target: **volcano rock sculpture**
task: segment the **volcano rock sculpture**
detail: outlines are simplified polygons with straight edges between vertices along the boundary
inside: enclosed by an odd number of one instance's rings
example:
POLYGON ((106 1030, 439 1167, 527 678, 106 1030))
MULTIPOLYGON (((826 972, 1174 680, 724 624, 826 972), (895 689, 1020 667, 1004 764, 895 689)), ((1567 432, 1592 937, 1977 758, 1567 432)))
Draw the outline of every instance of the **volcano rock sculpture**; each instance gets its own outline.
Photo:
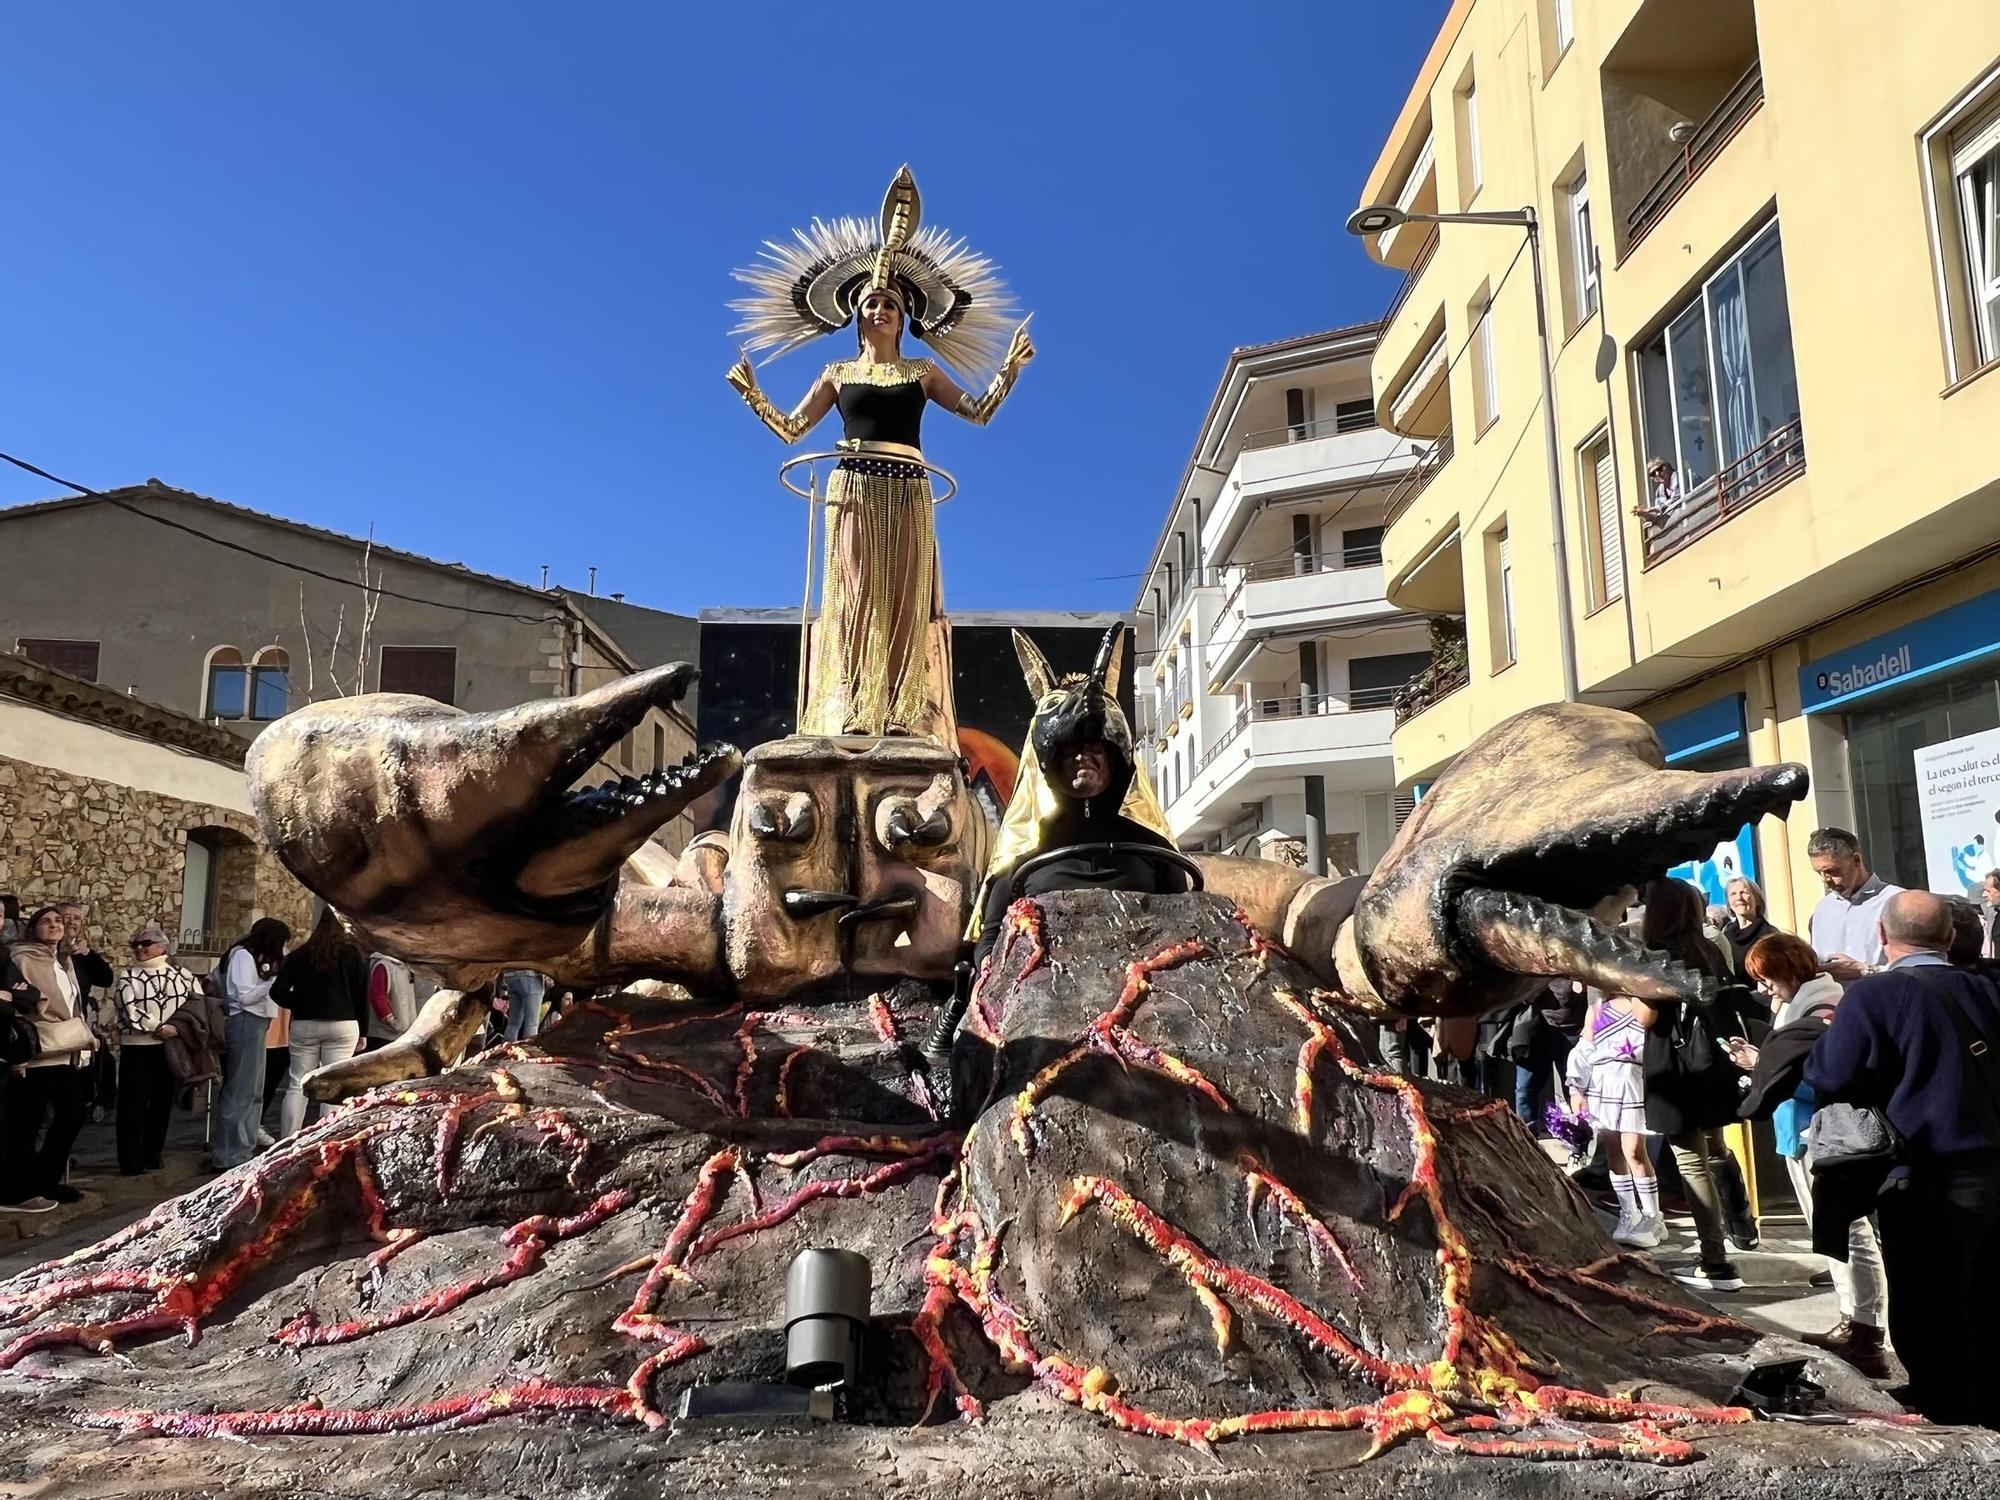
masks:
POLYGON ((616 862, 695 790, 736 764, 727 751, 636 786, 569 794, 565 781, 681 676, 671 671, 502 717, 364 700, 286 722, 257 749, 267 830, 293 867, 371 935, 469 986, 503 963, 532 962, 574 979, 673 977, 694 999, 619 993, 544 1034, 445 1069, 469 1005, 448 995, 421 1036, 328 1073, 322 1091, 353 1096, 324 1122, 95 1246, 0 1283, 0 1370, 41 1445, 73 1476, 109 1473, 104 1437, 344 1439, 371 1454, 413 1432, 562 1425, 594 1462, 621 1466, 691 1382, 780 1376, 783 1267, 806 1244, 839 1244, 871 1258, 877 1291, 867 1376, 849 1399, 857 1423, 1024 1422, 1052 1397, 1126 1428, 1205 1450, 1246 1435, 1346 1430, 1368 1452, 1411 1438, 1457 1454, 1686 1460, 1692 1432, 1747 1422, 1739 1394, 1756 1367, 1793 1399, 1856 1412, 1893 1410, 1831 1359, 1765 1341, 1681 1292, 1643 1257, 1621 1254, 1500 1103, 1379 1072, 1365 1040, 1382 1012, 1469 1014, 1564 971, 1670 995, 1695 984, 1589 918, 1626 882, 1802 792, 1796 767, 1711 777, 1662 771, 1651 735, 1626 715, 1567 706, 1526 714, 1462 757, 1366 884, 1320 882, 1252 862, 1207 862, 1212 894, 1164 898, 1081 892, 1014 904, 945 1079, 917 1046, 943 1005, 944 910, 964 902, 977 856, 958 770, 924 744, 787 741, 754 753, 728 846, 692 852, 672 887, 621 885, 616 862))

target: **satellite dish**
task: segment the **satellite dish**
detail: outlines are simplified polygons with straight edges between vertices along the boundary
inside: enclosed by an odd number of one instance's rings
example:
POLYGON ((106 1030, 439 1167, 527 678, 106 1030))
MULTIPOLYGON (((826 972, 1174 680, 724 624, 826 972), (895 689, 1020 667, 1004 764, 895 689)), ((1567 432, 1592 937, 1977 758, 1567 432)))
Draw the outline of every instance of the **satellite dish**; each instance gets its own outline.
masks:
POLYGON ((1600 384, 1608 382, 1617 365, 1618 351, 1616 341, 1606 332, 1601 338, 1597 351, 1594 369, 1595 380, 1600 384))

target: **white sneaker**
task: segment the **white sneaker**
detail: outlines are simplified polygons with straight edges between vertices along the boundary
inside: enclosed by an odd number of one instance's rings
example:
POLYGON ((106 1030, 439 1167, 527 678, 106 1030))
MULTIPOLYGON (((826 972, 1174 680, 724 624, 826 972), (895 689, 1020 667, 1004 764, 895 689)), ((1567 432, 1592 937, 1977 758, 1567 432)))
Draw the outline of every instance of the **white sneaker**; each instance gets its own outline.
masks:
POLYGON ((54 1200, 41 1196, 32 1196, 25 1199, 9 1203, 0 1203, 0 1212, 25 1213, 36 1214, 50 1212, 58 1206, 54 1200))
POLYGON ((1630 1243, 1630 1236, 1634 1231, 1636 1220, 1629 1209, 1621 1208, 1617 1221, 1610 1232, 1613 1240, 1619 1243, 1630 1243))
POLYGON ((267 1131, 260 1127, 257 1133, 256 1143, 259 1149, 267 1149, 276 1145, 276 1139, 267 1131))
POLYGON ((1620 1241, 1635 1248, 1648 1249, 1655 1248, 1666 1242, 1667 1237, 1660 1217, 1648 1215, 1636 1219, 1629 1234, 1620 1241))

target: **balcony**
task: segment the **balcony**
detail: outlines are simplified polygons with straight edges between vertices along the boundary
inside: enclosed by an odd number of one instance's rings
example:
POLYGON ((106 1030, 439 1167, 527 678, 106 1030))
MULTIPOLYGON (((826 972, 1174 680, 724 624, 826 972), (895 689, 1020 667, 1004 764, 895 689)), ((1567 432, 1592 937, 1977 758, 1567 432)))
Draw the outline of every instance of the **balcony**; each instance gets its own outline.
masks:
POLYGON ((1382 322, 1386 326, 1392 323, 1408 299, 1417 282, 1429 265, 1438 245, 1440 235, 1434 225, 1431 232, 1423 242, 1383 316, 1382 322))
POLYGON ((1805 454, 1801 424, 1795 420, 1774 431, 1770 437, 1696 488, 1692 493, 1644 518, 1643 565, 1647 569, 1679 552, 1805 470, 1805 454))
POLYGON ((1468 685, 1470 680, 1469 661, 1463 618, 1439 617, 1431 622, 1431 663, 1395 693, 1393 703, 1394 723, 1399 728, 1438 702, 1468 685))
POLYGON ((1424 491, 1450 461, 1455 450, 1451 433, 1448 429, 1424 449, 1411 469, 1392 487, 1386 502, 1385 525, 1392 525, 1424 491))
POLYGON ((1358 690, 1346 697, 1305 692, 1256 701, 1239 710, 1234 722, 1195 764, 1186 787, 1171 810, 1177 833, 1193 827, 1213 808, 1226 807, 1233 816, 1237 804, 1297 786, 1298 777, 1308 773, 1326 776, 1332 789, 1376 790, 1389 775, 1393 688, 1358 690))
POLYGON ((1306 626, 1330 630, 1396 614, 1384 596, 1386 578, 1378 549, 1358 547, 1352 551, 1282 557, 1234 570, 1238 580, 1222 607, 1209 644, 1210 682, 1220 684, 1234 677, 1264 643, 1280 633, 1300 634, 1306 626))
POLYGON ((1326 418, 1247 434, 1203 528, 1203 551, 1210 559, 1231 556, 1244 532, 1266 506, 1302 494, 1329 494, 1395 482, 1409 462, 1407 441, 1367 420, 1326 418))
POLYGON ((1626 215, 1624 240, 1621 255, 1629 254, 1664 217, 1759 109, 1765 98, 1760 63, 1754 61, 1681 145, 1679 153, 1626 215))

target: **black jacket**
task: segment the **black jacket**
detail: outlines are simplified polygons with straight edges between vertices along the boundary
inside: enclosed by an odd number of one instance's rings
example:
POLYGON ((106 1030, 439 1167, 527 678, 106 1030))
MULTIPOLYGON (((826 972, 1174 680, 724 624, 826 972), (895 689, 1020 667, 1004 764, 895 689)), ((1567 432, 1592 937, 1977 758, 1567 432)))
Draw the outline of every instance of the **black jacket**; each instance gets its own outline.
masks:
POLYGON ((332 971, 315 969, 303 947, 285 957, 270 991, 274 1002, 290 1011, 294 1019, 320 1021, 354 1021, 365 1025, 368 1013, 366 995, 366 966, 358 950, 344 944, 332 971))
POLYGON ((1745 959, 1750 948, 1763 937, 1775 934, 1779 930, 1760 915, 1748 928, 1739 928, 1734 917, 1720 925, 1719 931, 1730 951, 1730 962, 1734 977, 1738 983, 1747 985, 1752 983, 1745 967, 1745 959))

